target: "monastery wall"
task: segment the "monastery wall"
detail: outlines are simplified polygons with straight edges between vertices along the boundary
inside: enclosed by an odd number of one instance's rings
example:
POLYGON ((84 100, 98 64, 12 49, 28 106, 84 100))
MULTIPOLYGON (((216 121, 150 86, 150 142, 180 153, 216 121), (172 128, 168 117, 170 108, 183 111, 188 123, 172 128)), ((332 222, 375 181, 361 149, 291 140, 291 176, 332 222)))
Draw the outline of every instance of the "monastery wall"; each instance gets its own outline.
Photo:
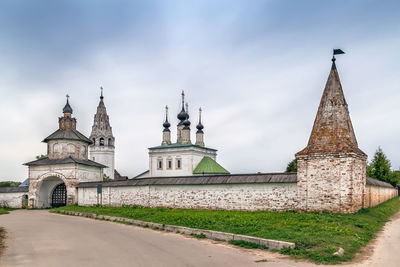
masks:
POLYGON ((3 187, 5 188, 0 188, 0 207, 18 208, 22 208, 25 204, 25 198, 28 194, 28 188, 26 187, 3 187))
POLYGON ((364 202, 365 207, 373 207, 378 205, 381 203, 398 196, 398 191, 396 188, 392 188, 379 186, 369 185, 367 184, 366 188, 365 189, 364 202))
MULTIPOLYGON (((149 207, 161 207, 191 209, 209 209, 242 210, 250 211, 261 210, 281 211, 290 210, 295 210, 297 206, 297 187, 296 183, 253 183, 251 184, 223 184, 201 185, 163 185, 125 186, 103 186, 101 199, 102 205, 112 206, 135 205, 149 207)), ((78 205, 87 206, 98 204, 96 183, 90 187, 78 187, 78 205)))

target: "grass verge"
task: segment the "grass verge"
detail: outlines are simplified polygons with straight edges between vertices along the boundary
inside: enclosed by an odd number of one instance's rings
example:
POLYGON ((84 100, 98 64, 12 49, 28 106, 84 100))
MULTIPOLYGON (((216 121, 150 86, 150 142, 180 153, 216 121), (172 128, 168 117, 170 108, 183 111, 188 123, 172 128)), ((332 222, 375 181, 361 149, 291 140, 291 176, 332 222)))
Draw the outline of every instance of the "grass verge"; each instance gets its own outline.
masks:
POLYGON ((158 208, 149 208, 133 206, 115 207, 104 207, 94 206, 90 207, 72 206, 61 207, 53 211, 63 210, 93 213, 128 218, 157 223, 218 231, 292 242, 296 243, 296 249, 281 249, 281 253, 290 255, 296 258, 306 258, 318 263, 334 264, 353 259, 355 254, 373 238, 375 233, 381 229, 391 216, 400 210, 400 200, 396 198, 372 208, 363 209, 354 214, 309 213, 260 211, 256 212, 209 210, 174 209, 158 208), (332 255, 340 246, 346 251, 343 256, 332 255))
POLYGON ((9 214, 8 209, 0 207, 0 215, 3 214, 8 214, 8 212, 9 214))
MULTIPOLYGON (((4 250, 5 231, 5 229, 1 227, 0 228, 0 256, 1 256, 4 250)), ((0 215, 3 214, 7 214, 9 213, 7 209, 0 207, 0 215)))

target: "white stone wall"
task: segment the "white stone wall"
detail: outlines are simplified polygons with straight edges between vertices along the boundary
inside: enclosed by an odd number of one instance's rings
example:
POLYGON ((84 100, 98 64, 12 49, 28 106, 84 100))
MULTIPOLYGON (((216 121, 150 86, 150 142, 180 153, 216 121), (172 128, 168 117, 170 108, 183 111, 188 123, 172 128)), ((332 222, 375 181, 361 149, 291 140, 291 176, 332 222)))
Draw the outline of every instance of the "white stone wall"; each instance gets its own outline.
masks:
POLYGON ((154 150, 150 150, 149 155, 149 169, 150 171, 149 176, 152 177, 175 176, 188 176, 193 175, 193 171, 204 156, 208 156, 216 161, 216 151, 195 147, 181 147, 179 148, 167 148, 154 150), (172 168, 168 170, 168 159, 172 160, 172 168), (179 170, 177 167, 177 159, 181 159, 181 167, 179 170), (162 159, 162 169, 158 169, 158 161, 162 159))
MULTIPOLYGON (((297 208, 297 188, 296 183, 267 183, 259 184, 256 183, 252 184, 230 184, 208 185, 167 185, 103 187, 103 192, 101 200, 103 205, 117 206, 128 205, 136 205, 150 207, 159 207, 182 208, 205 209, 246 210, 250 211, 259 210, 271 210, 275 211, 294 210, 297 208)), ((78 204, 84 206, 97 205, 97 187, 91 187, 89 188, 78 188, 78 204)))
POLYGON ((398 194, 398 190, 394 188, 382 187, 370 185, 366 185, 365 192, 365 202, 364 200, 365 206, 363 207, 372 207, 377 205, 397 196, 398 194))
POLYGON ((298 164, 298 192, 300 209, 306 211, 322 211, 351 213, 356 211, 363 207, 363 200, 366 181, 366 160, 347 154, 340 154, 326 155, 319 155, 297 156, 298 164))
POLYGON ((28 192, 12 192, 10 193, 0 193, 0 207, 18 208, 22 208, 25 202, 25 195, 28 195, 28 192))
POLYGON ((104 168, 104 174, 105 174, 112 179, 114 179, 115 161, 115 150, 114 146, 89 146, 89 152, 90 156, 89 159, 96 162, 104 165, 108 167, 109 168, 104 168))

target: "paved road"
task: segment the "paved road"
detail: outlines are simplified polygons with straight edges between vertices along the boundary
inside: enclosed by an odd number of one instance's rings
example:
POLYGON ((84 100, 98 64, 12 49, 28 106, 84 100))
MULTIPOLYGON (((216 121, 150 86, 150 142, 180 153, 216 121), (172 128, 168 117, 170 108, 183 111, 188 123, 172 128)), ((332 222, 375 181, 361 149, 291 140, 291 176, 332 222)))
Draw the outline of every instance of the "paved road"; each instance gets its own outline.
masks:
POLYGON ((98 266, 208 266, 292 266, 293 261, 283 258, 276 259, 276 253, 235 248, 225 244, 192 238, 173 233, 169 233, 116 223, 101 221, 78 217, 52 214, 45 210, 16 210, 7 215, 0 215, 0 226, 5 227, 8 233, 7 250, 0 260, 0 266, 98 266), (265 259, 269 262, 256 262, 265 259))
MULTIPOLYGON (((76 217, 52 214, 44 210, 16 210, 7 215, 0 215, 0 226, 5 227, 8 233, 6 253, 0 258, 0 266, 98 266, 205 266, 209 267, 218 266, 298 266, 307 267, 316 265, 306 262, 296 262, 283 255, 266 251, 254 250, 248 250, 231 246, 224 243, 207 240, 199 240, 181 235, 121 224, 76 217)), ((387 225, 375 245, 375 249, 372 256, 361 262, 355 262, 347 266, 382 266, 387 267, 400 266, 400 215, 395 220, 387 225)))

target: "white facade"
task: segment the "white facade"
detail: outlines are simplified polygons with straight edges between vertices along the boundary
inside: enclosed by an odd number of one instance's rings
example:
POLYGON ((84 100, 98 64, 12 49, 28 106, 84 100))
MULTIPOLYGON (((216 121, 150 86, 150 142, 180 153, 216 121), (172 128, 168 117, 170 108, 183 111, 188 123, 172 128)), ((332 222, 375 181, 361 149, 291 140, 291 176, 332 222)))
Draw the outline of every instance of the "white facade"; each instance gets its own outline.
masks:
POLYGON ((94 161, 103 165, 107 166, 107 168, 104 168, 104 174, 112 179, 114 179, 115 162, 115 150, 114 146, 96 146, 91 145, 93 146, 89 146, 90 160, 94 161))
POLYGON ((77 202, 76 193, 76 185, 81 182, 87 182, 102 181, 103 172, 101 168, 93 166, 89 166, 73 163, 68 164, 60 164, 37 166, 29 166, 29 207, 46 208, 51 207, 51 198, 53 191, 57 185, 64 183, 67 191, 67 204, 73 204, 77 202))
MULTIPOLYGON (((216 150, 197 146, 193 145, 185 145, 174 147, 171 144, 172 148, 165 147, 151 148, 149 152, 149 177, 174 176, 188 176, 193 175, 193 171, 199 163, 203 158, 204 156, 208 156, 214 160, 216 160, 216 150)), ((142 176, 137 178, 144 178, 142 176)))

